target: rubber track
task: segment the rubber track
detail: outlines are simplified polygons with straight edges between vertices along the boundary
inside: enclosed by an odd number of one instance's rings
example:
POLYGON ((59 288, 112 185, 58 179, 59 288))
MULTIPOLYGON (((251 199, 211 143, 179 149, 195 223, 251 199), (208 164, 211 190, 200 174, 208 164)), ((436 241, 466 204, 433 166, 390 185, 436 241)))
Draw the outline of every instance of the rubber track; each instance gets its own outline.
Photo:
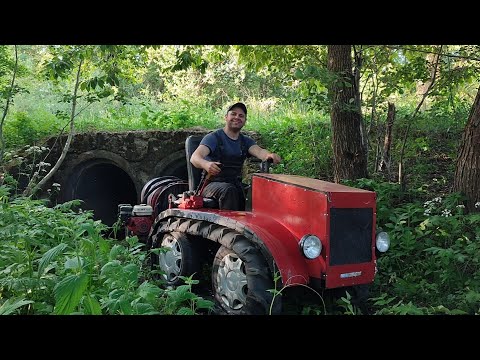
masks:
MULTIPOLYGON (((169 217, 154 224, 151 234, 152 246, 156 248, 161 242, 164 234, 170 232, 180 232, 195 236, 199 236, 216 242, 232 250, 248 265, 247 278, 249 289, 246 304, 242 313, 253 314, 268 314, 270 310, 270 306, 273 296, 270 290, 275 288, 274 282, 270 275, 270 269, 265 258, 262 254, 259 248, 254 245, 247 237, 227 227, 201 220, 183 218, 169 217)), ((272 314, 279 314, 281 310, 280 294, 272 309, 272 314)))

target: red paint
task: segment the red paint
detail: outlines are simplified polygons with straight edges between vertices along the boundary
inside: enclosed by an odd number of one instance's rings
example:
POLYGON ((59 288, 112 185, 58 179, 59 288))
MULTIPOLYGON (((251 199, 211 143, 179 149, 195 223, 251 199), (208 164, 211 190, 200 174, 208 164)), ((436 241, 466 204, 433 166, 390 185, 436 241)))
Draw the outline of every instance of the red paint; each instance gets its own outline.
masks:
POLYGON ((188 196, 184 197, 178 206, 178 208, 187 209, 198 209, 203 207, 203 197, 199 196, 191 195, 193 196, 188 196))
MULTIPOLYGON (((289 257, 293 257, 292 252, 299 253, 310 277, 326 279, 326 288, 331 288, 372 282, 375 274, 375 232, 376 210, 375 193, 373 192, 319 180, 290 175, 268 174, 255 174, 252 179, 252 217, 257 218, 274 219, 294 237, 274 236, 275 240, 269 240, 268 246, 274 243, 275 247, 270 250, 276 261, 280 259, 282 264, 288 262, 289 257), (367 263, 348 265, 328 266, 328 260, 330 253, 329 243, 330 221, 330 211, 332 207, 341 208, 373 208, 372 245, 372 261, 367 263), (300 254, 299 247, 291 244, 298 243, 305 234, 314 234, 321 239, 323 247, 320 258, 309 260, 300 254), (288 255, 287 259, 278 249, 283 246, 288 247, 288 255), (362 273, 358 276, 341 278, 341 274, 362 273)), ((263 226, 264 232, 272 234, 274 223, 265 223, 263 226)), ((277 263, 283 274, 287 270, 277 263)))
POLYGON ((145 242, 147 238, 153 222, 153 216, 132 216, 127 220, 126 225, 128 230, 130 234, 135 235, 142 241, 145 242))
MULTIPOLYGON (((222 217, 229 227, 235 228, 239 231, 250 231, 264 244, 263 250, 271 254, 282 276, 283 285, 308 284, 315 278, 324 280, 325 288, 332 288, 369 283, 373 281, 376 272, 375 247, 376 199, 374 192, 309 178, 291 175, 267 174, 255 174, 252 179, 252 212, 219 210, 202 208, 204 199, 199 196, 186 196, 178 207, 189 211, 215 213, 222 217), (373 213, 371 244, 371 261, 366 263, 330 266, 330 217, 332 208, 371 208, 373 213), (323 246, 321 256, 311 261, 303 256, 299 244, 302 237, 307 234, 314 234, 320 238, 323 246)), ((155 204, 159 194, 155 191, 149 196, 148 203, 155 204)), ((140 230, 135 226, 135 230, 140 230)))
POLYGON ((307 284, 309 281, 309 274, 305 258, 301 253, 299 249, 297 237, 293 234, 284 226, 273 218, 265 214, 259 215, 251 212, 233 211, 207 209, 208 211, 238 222, 251 231, 263 242, 274 259, 277 266, 282 276, 282 281, 284 285, 291 284, 307 284))

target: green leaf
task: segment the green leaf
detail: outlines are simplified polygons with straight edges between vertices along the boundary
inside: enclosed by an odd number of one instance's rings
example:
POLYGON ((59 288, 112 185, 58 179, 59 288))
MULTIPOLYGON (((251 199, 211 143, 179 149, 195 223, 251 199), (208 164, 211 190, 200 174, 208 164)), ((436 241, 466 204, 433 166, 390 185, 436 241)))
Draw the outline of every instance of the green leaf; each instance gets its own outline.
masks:
POLYGON ((177 315, 195 315, 195 312, 191 309, 186 307, 182 307, 177 311, 177 315))
POLYGON ((109 260, 114 260, 125 253, 125 249, 123 246, 119 245, 114 245, 110 251, 109 258, 109 260))
POLYGON ((450 311, 450 314, 453 315, 468 315, 468 313, 462 310, 458 309, 454 309, 450 311))
POLYGON ((132 315, 133 313, 133 309, 132 305, 128 302, 126 298, 122 297, 123 298, 119 299, 118 306, 119 304, 121 314, 128 315, 132 315))
MULTIPOLYGON (((82 222, 79 227, 75 230, 75 237, 78 237, 83 236, 83 235, 86 231, 90 236, 93 231, 93 226, 91 221, 85 222, 84 223, 84 219, 81 219, 82 222)), ((78 218, 77 217, 77 221, 81 220, 78 218)))
POLYGON ((303 79, 304 75, 300 69, 298 68, 297 68, 294 73, 294 77, 297 79, 303 79))
POLYGON ((121 268, 121 264, 119 260, 114 260, 105 264, 101 269, 101 275, 104 276, 108 276, 119 272, 121 268))
POLYGON ((56 302, 54 312, 56 314, 71 314, 78 305, 87 287, 88 283, 88 276, 85 274, 81 274, 77 275, 71 275, 67 276, 58 283, 57 284, 54 289, 54 293, 56 302))
POLYGON ((12 299, 7 299, 0 307, 0 315, 9 315, 15 312, 15 310, 23 306, 35 302, 30 300, 18 299, 18 300, 11 298, 12 299))
POLYGON ((139 270, 137 265, 132 263, 129 263, 123 267, 124 275, 129 281, 133 282, 137 282, 138 280, 138 270, 139 270))
POLYGON ((109 252, 110 248, 110 243, 106 240, 104 238, 98 237, 100 238, 96 239, 96 242, 100 251, 100 253, 105 254, 106 254, 109 252))
POLYGON ((154 285, 146 281, 145 281, 138 287, 137 292, 138 296, 150 302, 154 301, 153 300, 161 295, 162 289, 161 289, 154 285))
POLYGON ((168 292, 168 296, 173 300, 176 302, 181 303, 181 302, 194 299, 197 296, 190 291, 190 286, 186 285, 179 285, 175 290, 171 291, 168 292))
POLYGON ((195 304, 197 309, 213 309, 214 303, 212 301, 200 298, 200 299, 197 300, 195 304))
POLYGON ((154 307, 150 304, 141 303, 137 303, 134 307, 135 311, 136 314, 141 315, 159 315, 160 313, 154 309, 154 307))
POLYGON ((47 251, 42 257, 39 262, 38 274, 40 278, 40 276, 42 276, 45 269, 51 262, 54 259, 65 250, 68 246, 68 245, 64 243, 61 243, 47 251))
POLYGON ((85 297, 83 300, 83 304, 85 308, 85 314, 90 315, 100 315, 102 314, 101 307, 99 303, 93 295, 92 295, 85 297))
POLYGON ((65 269, 81 269, 84 263, 83 258, 79 257, 74 257, 72 258, 67 258, 67 259, 64 264, 65 269))

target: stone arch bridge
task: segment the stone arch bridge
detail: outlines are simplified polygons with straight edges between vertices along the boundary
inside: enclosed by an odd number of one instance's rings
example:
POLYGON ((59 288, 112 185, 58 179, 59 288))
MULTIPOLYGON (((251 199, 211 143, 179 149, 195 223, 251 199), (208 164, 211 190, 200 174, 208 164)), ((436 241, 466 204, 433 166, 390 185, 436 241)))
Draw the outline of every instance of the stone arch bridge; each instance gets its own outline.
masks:
MULTIPOLYGON (((83 208, 93 210, 95 217, 110 226, 116 221, 118 203, 139 204, 141 191, 145 183, 155 177, 171 175, 187 180, 186 156, 184 146, 187 137, 194 134, 203 135, 210 131, 193 129, 178 131, 138 131, 116 132, 100 132, 80 133, 75 135, 68 152, 61 166, 50 181, 49 186, 55 182, 61 185, 60 190, 55 200, 59 203, 74 199, 80 199, 84 201, 83 208)), ((51 151, 46 161, 53 166, 60 156, 66 140, 66 135, 58 139, 53 137, 46 142, 51 151)))

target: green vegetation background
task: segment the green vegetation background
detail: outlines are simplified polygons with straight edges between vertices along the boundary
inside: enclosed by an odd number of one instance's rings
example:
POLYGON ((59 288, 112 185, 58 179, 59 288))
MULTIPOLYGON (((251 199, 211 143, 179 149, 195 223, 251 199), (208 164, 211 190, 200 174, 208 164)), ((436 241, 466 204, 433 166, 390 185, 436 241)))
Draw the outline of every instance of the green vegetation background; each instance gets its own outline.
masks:
MULTIPOLYGON (((410 118, 419 100, 414 81, 394 97, 387 98, 375 109, 378 122, 370 136, 369 168, 370 178, 346 183, 350 185, 376 190, 378 199, 377 208, 378 226, 389 232, 392 242, 391 249, 378 260, 378 273, 372 288, 369 303, 373 314, 480 314, 480 213, 464 214, 460 195, 450 193, 458 145, 476 90, 476 82, 471 80, 455 91, 455 102, 449 94, 427 101, 416 119, 410 118), (376 147, 382 145, 387 100, 396 102, 397 115, 393 130, 392 165, 388 173, 376 173, 376 147), (410 121, 412 125, 406 144, 407 189, 402 191, 396 181, 396 166, 406 128, 410 121)), ((190 314, 207 313, 213 304, 192 292, 192 280, 187 279, 186 285, 173 290, 164 289, 159 280, 153 280, 145 267, 145 255, 135 238, 122 242, 102 238, 103 225, 92 220, 89 213, 72 211, 74 203, 48 208, 43 201, 12 197, 7 186, 1 186, 0 194, 0 314, 190 314)), ((174 47, 150 55, 162 66, 151 65, 130 74, 138 80, 118 85, 128 94, 127 101, 99 100, 84 108, 76 120, 76 131, 172 130, 199 127, 213 129, 222 126, 225 108, 234 101, 245 101, 249 110, 246 130, 257 132, 263 146, 281 155, 284 160, 273 172, 301 175, 326 180, 332 180, 331 130, 328 107, 324 101, 325 89, 318 84, 288 87, 278 80, 279 73, 250 70, 240 62, 235 52, 213 64, 205 73, 193 67, 165 73, 160 70, 175 64, 174 47), (316 87, 316 96, 312 96, 312 86, 316 87)), ((39 67, 44 55, 41 48, 24 46, 21 57, 22 69, 19 85, 27 90, 17 94, 3 126, 7 148, 6 161, 12 160, 16 150, 23 147, 42 146, 46 137, 56 135, 67 127, 69 103, 58 101, 61 94, 71 87, 72 80, 54 83, 40 76, 39 67)), ((359 314, 346 298, 340 299, 334 307, 324 308, 314 296, 313 302, 299 303, 293 311, 300 314, 359 314)), ((364 115, 367 125, 373 120, 365 108, 364 115)), ((15 179, 8 179, 11 187, 15 179)))

